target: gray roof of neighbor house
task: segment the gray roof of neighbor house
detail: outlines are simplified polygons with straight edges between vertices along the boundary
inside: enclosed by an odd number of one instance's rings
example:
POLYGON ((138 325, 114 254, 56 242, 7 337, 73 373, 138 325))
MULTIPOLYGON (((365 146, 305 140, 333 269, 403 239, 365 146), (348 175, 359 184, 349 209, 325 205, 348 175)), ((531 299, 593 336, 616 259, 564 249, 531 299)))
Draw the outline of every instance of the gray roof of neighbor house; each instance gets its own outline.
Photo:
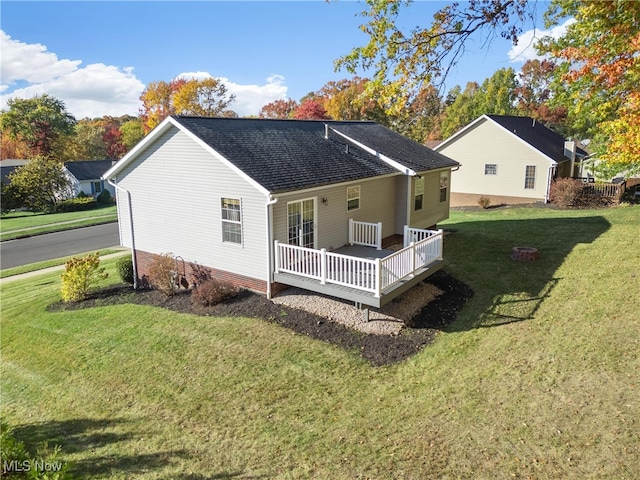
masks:
POLYGON ((396 173, 400 171, 396 163, 415 172, 459 166, 457 162, 393 131, 374 122, 357 122, 220 118, 174 116, 173 119, 271 193, 280 193, 396 173))
MULTIPOLYGON (((569 160, 564 154, 564 146, 565 138, 561 135, 545 126, 539 122, 530 117, 491 115, 486 116, 517 136, 550 158, 558 162, 569 160)), ((584 150, 577 148, 576 155, 584 157, 588 155, 584 150)))
POLYGON ((75 161, 65 162, 64 165, 71 174, 79 181, 83 181, 100 180, 102 175, 113 165, 113 160, 90 160, 88 161, 75 161))
POLYGON ((0 169, 0 183, 2 183, 6 185, 9 185, 10 181, 8 177, 15 169, 19 167, 19 166, 12 165, 10 166, 1 166, 0 169))

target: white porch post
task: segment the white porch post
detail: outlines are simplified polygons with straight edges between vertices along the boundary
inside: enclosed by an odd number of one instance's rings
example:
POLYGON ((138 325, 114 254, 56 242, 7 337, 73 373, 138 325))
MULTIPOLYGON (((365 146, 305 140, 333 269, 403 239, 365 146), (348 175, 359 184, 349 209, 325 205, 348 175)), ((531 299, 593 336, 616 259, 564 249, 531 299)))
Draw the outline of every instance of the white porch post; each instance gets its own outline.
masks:
POLYGON ((438 234, 440 238, 440 240, 438 244, 438 260, 443 260, 443 229, 439 229, 438 232, 438 234))
POLYGON ((279 273, 280 261, 279 241, 275 240, 275 249, 274 253, 275 269, 275 273, 279 273))
POLYGON ((321 255, 321 284, 324 285, 326 284, 327 268, 327 257, 326 253, 327 253, 325 248, 320 249, 321 255))
POLYGON ((416 256, 415 243, 411 242, 409 245, 411 253, 411 274, 412 276, 416 269, 416 256))
POLYGON ((381 267, 381 259, 376 257, 375 261, 374 284, 374 294, 377 299, 381 296, 381 280, 382 276, 381 267))
POLYGON ((378 222, 377 235, 376 243, 377 245, 377 250, 381 250, 382 248, 382 222, 378 222))
POLYGON ((354 227, 354 221, 353 219, 349 219, 349 231, 348 238, 349 236, 348 243, 351 245, 353 245, 354 237, 354 231, 353 233, 354 227))
POLYGON ((409 232, 409 227, 408 225, 404 225, 403 242, 403 248, 405 248, 408 246, 409 232))

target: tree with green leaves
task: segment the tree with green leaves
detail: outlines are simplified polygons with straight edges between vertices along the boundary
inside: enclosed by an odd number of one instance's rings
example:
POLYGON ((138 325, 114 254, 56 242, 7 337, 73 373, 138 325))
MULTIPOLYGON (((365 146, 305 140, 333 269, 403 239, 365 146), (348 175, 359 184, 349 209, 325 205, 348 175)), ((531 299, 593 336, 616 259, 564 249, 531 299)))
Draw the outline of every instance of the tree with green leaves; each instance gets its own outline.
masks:
POLYGON ((75 118, 66 111, 64 102, 51 96, 46 94, 28 99, 13 98, 7 101, 8 109, 0 114, 0 125, 3 135, 7 135, 12 139, 24 142, 29 150, 28 158, 41 157, 62 156, 61 147, 67 139, 73 135, 76 122, 75 118))
POLYGON ((122 137, 121 139, 122 143, 125 147, 127 152, 131 150, 144 136, 144 131, 141 119, 136 118, 126 121, 121 125, 120 129, 122 133, 122 137))
POLYGON ((211 77, 201 80, 190 80, 185 82, 178 90, 173 93, 172 101, 174 110, 181 115, 190 115, 210 117, 221 116, 229 110, 229 106, 235 101, 235 95, 229 93, 225 84, 219 80, 211 77))
POLYGON ((453 2, 436 12, 430 26, 417 27, 407 33, 400 28, 402 15, 412 1, 366 0, 367 9, 360 13, 367 21, 360 27, 370 38, 365 46, 356 47, 349 53, 336 60, 335 65, 338 70, 344 68, 353 74, 360 69, 374 70, 370 87, 379 97, 382 104, 391 112, 396 113, 404 108, 410 96, 429 84, 439 87, 444 83, 450 69, 459 61, 465 50, 466 42, 473 36, 483 35, 488 39, 496 34, 515 42, 522 29, 524 19, 533 14, 533 5, 527 0, 473 0, 466 2, 453 2))
MULTIPOLYGON (((546 27, 558 26, 561 20, 572 17, 575 21, 559 39, 548 38, 543 44, 542 53, 549 53, 555 61, 561 60, 554 72, 555 97, 552 106, 569 108, 569 120, 574 134, 592 136, 600 158, 621 171, 638 172, 640 152, 640 94, 637 86, 640 82, 640 2, 629 0, 601 0, 585 2, 576 0, 551 0, 546 27)), ((388 110, 400 110, 406 107, 406 99, 426 83, 442 85, 449 71, 460 59, 470 38, 478 38, 486 44, 497 35, 516 43, 526 20, 537 17, 536 9, 541 3, 527 0, 475 0, 449 3, 438 11, 429 25, 405 31, 400 27, 402 16, 410 7, 411 1, 366 0, 367 8, 361 14, 367 21, 360 27, 369 37, 368 43, 353 50, 336 61, 336 69, 344 68, 353 73, 361 69, 374 71, 371 84, 388 110)))
POLYGON ((441 124, 441 130, 442 138, 446 139, 455 133, 460 129, 484 113, 480 108, 479 96, 480 86, 475 82, 468 82, 464 91, 460 91, 459 86, 455 91, 459 93, 454 97, 450 96, 450 104, 445 108, 443 118, 441 124))
POLYGON ((55 159, 43 157, 31 159, 26 165, 16 168, 9 176, 10 183, 9 185, 10 193, 17 204, 32 211, 52 211, 58 202, 73 197, 73 190, 70 178, 65 173, 62 164, 55 159))

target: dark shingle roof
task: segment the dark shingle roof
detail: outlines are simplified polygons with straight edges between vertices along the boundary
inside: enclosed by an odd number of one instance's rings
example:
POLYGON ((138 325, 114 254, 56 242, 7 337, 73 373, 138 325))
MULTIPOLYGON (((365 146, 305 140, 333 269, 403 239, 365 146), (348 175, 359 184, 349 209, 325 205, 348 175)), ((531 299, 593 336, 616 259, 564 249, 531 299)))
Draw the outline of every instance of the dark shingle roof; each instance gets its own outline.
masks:
POLYGON ((333 129, 348 136, 357 141, 374 149, 384 155, 396 161, 417 172, 447 167, 454 167, 460 164, 446 156, 374 122, 336 122, 330 125, 333 129))
POLYGON ((373 122, 344 122, 219 118, 175 116, 174 119, 271 193, 279 193, 390 174, 398 173, 397 169, 333 132, 329 132, 329 139, 325 138, 325 124, 353 138, 375 149, 374 142, 382 148, 381 153, 391 152, 390 157, 412 168, 412 165, 431 166, 420 170, 457 165, 457 163, 373 122), (436 157, 444 159, 438 167, 435 160, 426 160, 420 164, 420 154, 426 158, 436 157), (407 155, 406 159, 400 155, 407 155))
MULTIPOLYGON (((564 154, 564 144, 565 140, 563 136, 552 130, 530 117, 491 115, 486 115, 491 119, 523 140, 550 158, 558 162, 569 160, 564 154)), ((579 148, 577 150, 578 155, 587 156, 586 152, 579 148)))
POLYGON ((95 160, 91 161, 79 161, 65 162, 64 164, 68 171, 79 181, 99 180, 101 177, 113 164, 112 160, 95 160))
POLYGON ((1 166, 0 169, 0 183, 2 183, 6 185, 9 185, 10 181, 8 177, 18 166, 1 166))

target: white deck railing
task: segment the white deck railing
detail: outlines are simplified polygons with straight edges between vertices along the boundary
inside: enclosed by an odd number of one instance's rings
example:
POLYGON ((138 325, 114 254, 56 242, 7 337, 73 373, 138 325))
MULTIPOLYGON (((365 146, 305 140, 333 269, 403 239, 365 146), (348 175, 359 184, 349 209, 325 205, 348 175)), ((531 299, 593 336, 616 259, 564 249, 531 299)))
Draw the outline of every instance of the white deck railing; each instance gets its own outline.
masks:
POLYGON ((362 245, 376 248, 380 251, 382 248, 382 222, 374 223, 362 222, 349 219, 349 245, 362 245))
POLYGON ((408 246, 381 259, 368 259, 330 252, 325 249, 318 250, 275 242, 275 273, 288 273, 317 280, 322 284, 330 283, 345 286, 372 293, 378 298, 386 289, 393 287, 434 261, 442 259, 442 244, 443 232, 433 230, 429 236, 425 234, 423 239, 408 246))
POLYGON ((406 247, 412 242, 416 243, 438 233, 440 231, 422 229, 412 228, 406 225, 404 227, 404 242, 403 246, 406 247))

